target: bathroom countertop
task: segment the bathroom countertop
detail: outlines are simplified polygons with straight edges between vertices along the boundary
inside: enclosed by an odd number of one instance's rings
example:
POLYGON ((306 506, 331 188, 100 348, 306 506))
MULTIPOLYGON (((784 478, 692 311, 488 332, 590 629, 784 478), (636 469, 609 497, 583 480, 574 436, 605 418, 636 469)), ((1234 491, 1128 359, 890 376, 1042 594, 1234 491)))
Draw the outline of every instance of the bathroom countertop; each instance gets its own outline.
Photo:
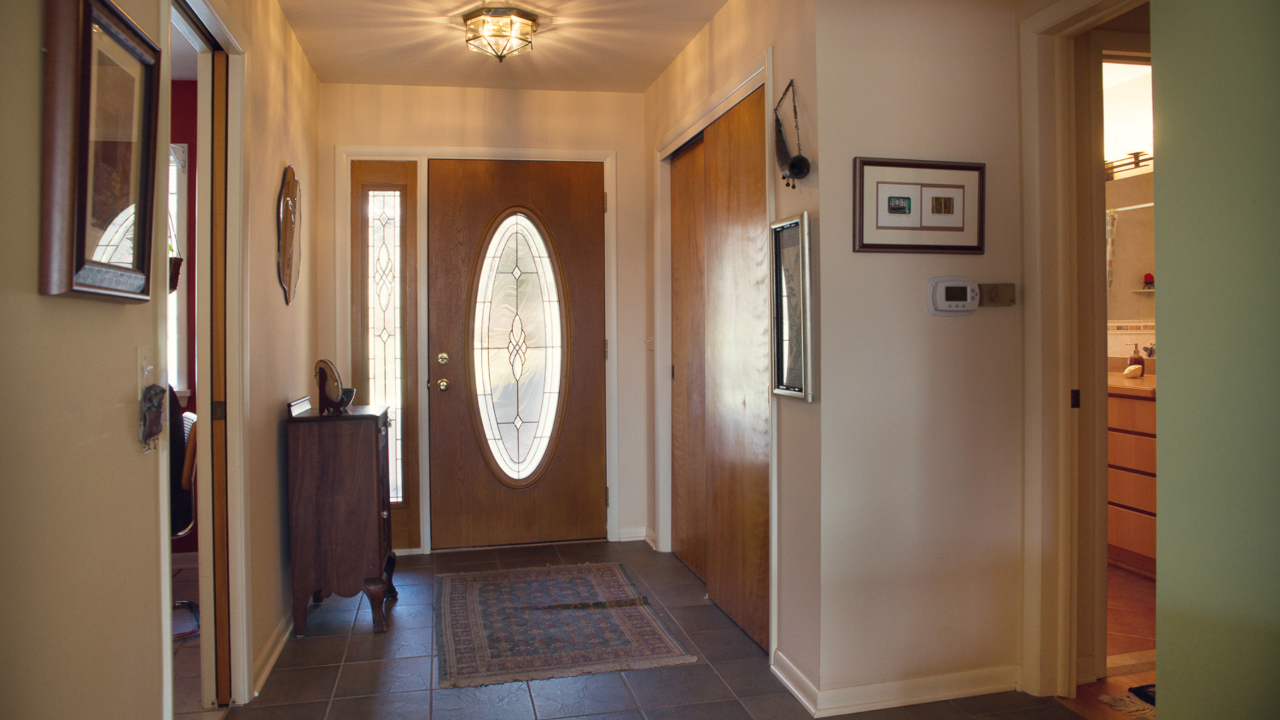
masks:
POLYGON ((1108 373, 1108 392, 1112 395, 1120 395, 1154 400, 1156 396, 1156 376, 1150 375, 1132 379, 1125 378, 1122 373, 1108 373))

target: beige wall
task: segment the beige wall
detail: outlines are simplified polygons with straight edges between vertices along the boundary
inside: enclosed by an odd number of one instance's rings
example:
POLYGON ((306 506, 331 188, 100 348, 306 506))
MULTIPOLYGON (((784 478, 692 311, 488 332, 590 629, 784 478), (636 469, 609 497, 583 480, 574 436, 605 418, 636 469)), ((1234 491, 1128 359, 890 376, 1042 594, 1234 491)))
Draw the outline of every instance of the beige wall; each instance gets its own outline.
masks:
MULTIPOLYGON (((165 276, 164 252, 153 253, 153 301, 145 304, 38 295, 43 2, 5 2, 0 61, 3 66, 0 145, 0 241, 7 259, 0 266, 0 334, 4 339, 0 362, 8 396, 0 433, 0 584, 6 592, 5 612, 0 617, 0 685, 5 717, 59 720, 76 717, 135 719, 160 717, 163 705, 162 661, 170 646, 162 621, 162 540, 167 534, 167 475, 162 487, 160 469, 167 466, 166 452, 143 453, 138 441, 138 350, 147 347, 161 376, 165 276)), ((168 4, 151 0, 121 0, 120 4, 150 36, 161 38, 160 9, 168 4)), ((161 112, 167 114, 168 88, 162 83, 161 112)), ((160 123, 160 145, 168 143, 168 123, 160 123)), ((163 197, 165 174, 160 172, 158 197, 163 197)))
POLYGON ((337 316, 349 312, 335 287, 338 263, 348 267, 347 232, 335 234, 332 205, 343 200, 334 198, 334 162, 336 146, 440 147, 603 150, 617 152, 617 197, 610 200, 617 213, 618 337, 609 339, 618 361, 619 525, 623 532, 647 526, 646 479, 651 465, 644 412, 650 376, 646 372, 647 306, 641 301, 645 296, 645 211, 641 164, 643 98, 639 94, 504 90, 496 89, 325 84, 321 86, 321 163, 316 193, 324 212, 317 220, 317 323, 320 355, 336 359, 345 370, 350 359, 339 356, 337 316))
MULTIPOLYGON (((1107 320, 1155 319, 1155 294, 1134 293, 1133 290, 1142 288, 1144 273, 1154 273, 1155 254, 1154 207, 1147 207, 1118 211, 1113 243, 1113 282, 1108 301, 1107 320)), ((1154 173, 1146 173, 1106 182, 1106 204, 1108 209, 1127 208, 1137 205, 1152 203, 1154 198, 1153 187, 1154 173)))
POLYGON ((228 0, 233 19, 247 36, 244 138, 246 286, 248 290, 245 334, 249 363, 244 453, 249 557, 248 580, 252 649, 256 669, 265 661, 292 608, 287 529, 287 503, 283 427, 287 402, 312 393, 312 367, 316 358, 314 280, 316 220, 321 217, 316 193, 319 83, 276 1, 228 0), (302 187, 302 271, 295 301, 286 307, 276 273, 276 205, 283 169, 292 164, 302 187))
POLYGON ((819 0, 817 14, 819 96, 818 131, 826 171, 821 189, 823 225, 821 274, 823 395, 822 416, 822 635, 820 688, 827 690, 1016 665, 1021 612, 1022 307, 983 309, 965 318, 929 316, 924 305, 925 282, 934 275, 961 275, 988 282, 1021 282, 1018 55, 1014 0, 819 0), (986 162, 986 252, 982 256, 852 253, 852 159, 857 156, 986 162))
MULTIPOLYGON (((774 95, 780 95, 789 80, 795 78, 799 102, 801 146, 813 163, 813 172, 794 189, 785 188, 775 167, 771 165, 776 195, 776 218, 783 219, 808 210, 813 226, 814 243, 812 260, 815 268, 821 268, 818 208, 817 68, 814 47, 814 5, 812 0, 729 0, 645 93, 644 158, 646 209, 655 207, 654 176, 658 147, 689 115, 772 46, 774 50, 774 95)), ((776 402, 779 500, 779 609, 778 650, 807 675, 817 678, 819 635, 819 557, 820 449, 819 416, 824 389, 818 362, 814 361, 819 399, 812 403, 784 398, 776 402)), ((654 220, 650 212, 646 229, 648 244, 648 306, 652 308, 654 220)), ((814 331, 814 352, 821 348, 821 331, 814 331)), ((821 323, 821 304, 814 311, 815 327, 821 323)), ((765 99, 772 106, 778 98, 765 99)))

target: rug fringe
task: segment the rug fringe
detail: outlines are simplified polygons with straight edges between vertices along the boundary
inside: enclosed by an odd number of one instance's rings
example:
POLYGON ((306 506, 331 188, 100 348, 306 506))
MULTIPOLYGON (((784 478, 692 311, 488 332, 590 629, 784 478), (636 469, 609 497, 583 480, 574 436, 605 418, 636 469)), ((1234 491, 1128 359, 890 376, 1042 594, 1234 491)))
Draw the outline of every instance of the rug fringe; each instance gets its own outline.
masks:
POLYGON ((640 659, 632 661, 616 661, 586 667, 582 666, 534 671, 507 673, 485 677, 474 677, 452 680, 440 680, 440 689, 470 687, 526 681, 573 677, 577 676, 691 664, 698 662, 698 657, 687 655, 676 657, 640 659))
POLYGON ((1129 716, 1154 720, 1156 718, 1155 707, 1150 705, 1133 695, 1127 693, 1122 696, 1110 696, 1104 695, 1099 697, 1100 700, 1115 709, 1129 716))

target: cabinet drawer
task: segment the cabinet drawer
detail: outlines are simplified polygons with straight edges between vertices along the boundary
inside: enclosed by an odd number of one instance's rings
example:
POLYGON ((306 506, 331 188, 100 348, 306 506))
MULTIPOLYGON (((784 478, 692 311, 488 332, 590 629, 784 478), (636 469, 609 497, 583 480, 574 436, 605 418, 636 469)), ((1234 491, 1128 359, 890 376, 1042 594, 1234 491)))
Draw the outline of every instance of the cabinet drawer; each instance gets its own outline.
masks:
POLYGON ((1108 465, 1152 474, 1156 474, 1156 442, 1155 438, 1108 431, 1108 465))
POLYGON ((1156 518, 1112 505, 1108 505, 1108 543, 1127 550, 1152 558, 1156 558, 1156 518))
POLYGON ((1156 403, 1151 401, 1113 396, 1108 396, 1108 427, 1112 429, 1156 435, 1156 403))
POLYGON ((1156 479, 1152 477, 1133 473, 1113 468, 1108 468, 1108 498, 1109 502, 1122 505, 1156 514, 1156 479))

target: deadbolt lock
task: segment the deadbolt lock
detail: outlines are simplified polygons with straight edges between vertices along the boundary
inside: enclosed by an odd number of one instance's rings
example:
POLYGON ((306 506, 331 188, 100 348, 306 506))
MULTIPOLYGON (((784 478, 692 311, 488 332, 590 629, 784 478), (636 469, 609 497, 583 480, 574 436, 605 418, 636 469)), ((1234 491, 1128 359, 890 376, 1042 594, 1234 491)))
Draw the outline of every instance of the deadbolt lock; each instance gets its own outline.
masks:
POLYGON ((446 379, 442 379, 437 382, 439 390, 443 392, 448 390, 450 385, 449 381, 446 379))
POLYGON ((449 357, 447 353, 438 353, 437 359, 440 365, 446 365, 449 361, 449 357))

